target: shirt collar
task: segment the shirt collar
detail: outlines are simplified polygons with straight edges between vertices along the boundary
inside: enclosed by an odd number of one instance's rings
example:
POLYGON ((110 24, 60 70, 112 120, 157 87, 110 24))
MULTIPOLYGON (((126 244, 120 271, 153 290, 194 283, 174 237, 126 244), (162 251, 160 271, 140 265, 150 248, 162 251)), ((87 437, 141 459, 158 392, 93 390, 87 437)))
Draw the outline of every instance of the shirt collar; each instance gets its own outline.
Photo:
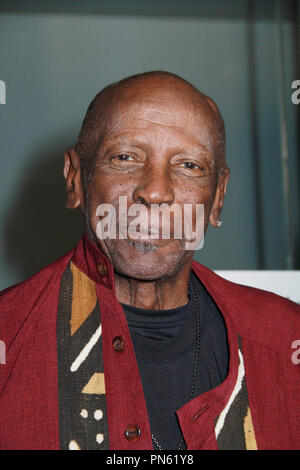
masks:
POLYGON ((76 247, 72 260, 74 264, 90 278, 97 283, 101 284, 115 291, 114 274, 114 270, 112 264, 100 248, 96 244, 96 243, 90 240, 85 233, 76 247))

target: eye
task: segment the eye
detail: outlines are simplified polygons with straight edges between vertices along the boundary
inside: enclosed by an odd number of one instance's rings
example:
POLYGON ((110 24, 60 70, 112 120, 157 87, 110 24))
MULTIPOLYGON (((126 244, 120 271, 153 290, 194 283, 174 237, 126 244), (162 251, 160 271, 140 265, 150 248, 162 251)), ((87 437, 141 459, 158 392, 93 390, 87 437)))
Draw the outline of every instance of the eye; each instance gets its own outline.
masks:
POLYGON ((125 154, 122 154, 118 155, 114 157, 113 158, 123 162, 124 161, 131 161, 135 160, 129 155, 125 154))
POLYGON ((198 164, 192 161, 183 161, 179 166, 184 169, 189 170, 198 175, 203 175, 206 173, 205 169, 198 164))
POLYGON ((190 177, 196 177, 194 178, 204 177, 208 175, 208 170, 199 162, 191 160, 187 160, 183 159, 181 161, 179 160, 177 164, 177 167, 181 174, 190 177))
POLYGON ((185 161, 187 162, 183 162, 180 166, 184 166, 184 168, 191 169, 191 170, 196 169, 204 170, 198 166, 200 165, 198 165, 190 161, 185 161))
POLYGON ((132 168, 136 166, 137 163, 135 158, 133 156, 126 154, 121 154, 113 156, 110 159, 112 167, 114 167, 117 169, 123 169, 127 170, 132 168))

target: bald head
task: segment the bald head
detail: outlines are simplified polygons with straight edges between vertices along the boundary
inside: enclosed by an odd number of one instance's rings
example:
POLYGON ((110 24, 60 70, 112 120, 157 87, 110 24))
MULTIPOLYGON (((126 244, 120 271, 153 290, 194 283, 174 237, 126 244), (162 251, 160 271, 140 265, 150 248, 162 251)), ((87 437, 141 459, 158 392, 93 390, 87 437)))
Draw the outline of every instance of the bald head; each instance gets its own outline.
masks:
POLYGON ((191 84, 182 78, 172 73, 161 71, 154 71, 128 77, 106 87, 98 93, 89 106, 82 125, 75 147, 83 163, 92 158, 107 127, 111 125, 112 115, 117 116, 120 107, 143 103, 147 106, 154 102, 158 108, 163 108, 164 104, 172 102, 179 109, 190 110, 194 113, 203 115, 208 126, 213 144, 216 163, 219 173, 226 167, 225 156, 225 131, 223 119, 215 103, 208 97, 203 94, 191 84))

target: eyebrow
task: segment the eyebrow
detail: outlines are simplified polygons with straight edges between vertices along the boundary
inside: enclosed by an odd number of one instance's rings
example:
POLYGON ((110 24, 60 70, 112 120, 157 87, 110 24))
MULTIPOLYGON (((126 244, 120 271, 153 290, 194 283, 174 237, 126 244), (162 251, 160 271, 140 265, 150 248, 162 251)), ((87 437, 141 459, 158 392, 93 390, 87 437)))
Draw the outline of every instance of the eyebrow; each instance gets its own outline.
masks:
MULTIPOLYGON (((138 147, 145 148, 149 147, 149 144, 146 138, 145 140, 141 135, 137 135, 134 139, 130 138, 127 138, 123 136, 117 136, 109 135, 102 140, 97 147, 96 154, 100 153, 99 152, 99 148, 103 146, 107 147, 111 144, 126 145, 138 148, 138 147)), ((190 151, 182 153, 182 155, 189 155, 198 153, 207 154, 213 154, 210 149, 203 144, 197 143, 190 151)))
POLYGON ((140 144, 131 140, 127 139, 121 136, 119 137, 108 136, 110 137, 104 137, 104 139, 100 140, 100 141, 96 149, 96 154, 99 154, 99 149, 102 147, 109 147, 109 146, 114 144, 121 145, 127 145, 135 147, 140 144))
POLYGON ((116 136, 110 135, 106 137, 100 142, 99 147, 103 145, 107 146, 112 143, 113 144, 130 145, 134 146, 147 143, 145 139, 141 138, 141 136, 137 136, 137 138, 134 138, 134 140, 127 138, 123 136, 116 136))

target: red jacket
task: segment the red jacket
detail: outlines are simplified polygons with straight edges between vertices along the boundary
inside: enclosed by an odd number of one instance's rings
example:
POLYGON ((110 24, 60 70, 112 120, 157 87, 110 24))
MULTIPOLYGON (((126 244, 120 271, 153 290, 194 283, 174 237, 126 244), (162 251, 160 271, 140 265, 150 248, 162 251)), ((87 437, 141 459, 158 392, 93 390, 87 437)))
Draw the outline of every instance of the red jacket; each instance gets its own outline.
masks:
MULTIPOLYGON (((77 247, 24 282, 4 290, 0 295, 0 340, 4 341, 6 348, 6 364, 0 364, 0 449, 60 449, 58 399, 57 327, 58 301, 62 276, 70 262, 77 273, 82 274, 94 287, 101 311, 103 360, 110 449, 152 449, 151 434, 144 395, 133 348, 124 312, 115 295, 113 267, 101 251, 84 236, 77 247), (126 430, 130 424, 137 425, 140 431, 139 439, 127 440, 126 430), (117 353, 114 342, 115 337, 122 337, 123 349, 117 353)), ((250 412, 244 419, 244 428, 249 434, 246 448, 271 449, 300 449, 300 365, 291 357, 295 351, 292 347, 293 342, 300 339, 300 309, 297 304, 271 293, 229 282, 197 262, 193 262, 192 269, 206 288, 222 313, 227 327, 230 361, 228 377, 220 386, 191 400, 177 412, 180 424, 188 449, 220 449, 218 436, 228 408, 234 397, 234 390, 239 379, 241 360, 238 345, 240 340, 250 412)))

